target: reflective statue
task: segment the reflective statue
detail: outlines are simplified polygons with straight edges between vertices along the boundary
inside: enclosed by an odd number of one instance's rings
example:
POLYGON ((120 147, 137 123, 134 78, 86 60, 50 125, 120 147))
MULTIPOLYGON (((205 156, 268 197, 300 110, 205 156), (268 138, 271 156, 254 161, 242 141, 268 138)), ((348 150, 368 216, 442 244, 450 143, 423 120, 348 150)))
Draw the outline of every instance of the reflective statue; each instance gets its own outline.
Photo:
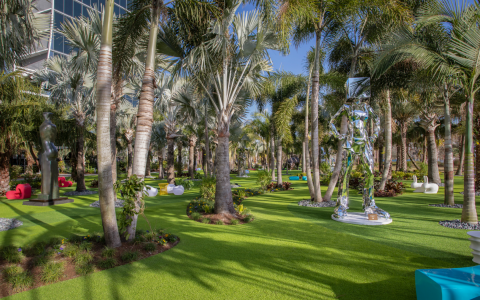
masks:
POLYGON ((38 199, 45 200, 49 200, 58 199, 59 197, 58 175, 59 175, 57 158, 58 154, 58 150, 54 144, 57 132, 56 126, 51 122, 49 118, 52 113, 48 112, 44 112, 43 115, 45 120, 40 127, 40 135, 42 148, 39 157, 41 167, 42 179, 42 193, 38 195, 38 199))
POLYGON ((330 121, 331 131, 333 135, 343 141, 344 157, 338 188, 338 194, 337 203, 332 218, 344 218, 347 214, 349 202, 349 179, 354 161, 359 155, 365 177, 365 186, 363 192, 363 206, 365 214, 376 214, 385 218, 390 219, 389 213, 377 207, 374 198, 374 169, 373 144, 378 135, 380 128, 380 120, 371 107, 366 103, 361 100, 370 98, 369 78, 349 78, 346 83, 347 91, 347 104, 343 105, 330 121), (347 116, 348 120, 347 130, 346 134, 340 134, 335 126, 335 122, 341 121, 343 115, 347 116), (369 137, 368 131, 373 122, 373 133, 369 137))

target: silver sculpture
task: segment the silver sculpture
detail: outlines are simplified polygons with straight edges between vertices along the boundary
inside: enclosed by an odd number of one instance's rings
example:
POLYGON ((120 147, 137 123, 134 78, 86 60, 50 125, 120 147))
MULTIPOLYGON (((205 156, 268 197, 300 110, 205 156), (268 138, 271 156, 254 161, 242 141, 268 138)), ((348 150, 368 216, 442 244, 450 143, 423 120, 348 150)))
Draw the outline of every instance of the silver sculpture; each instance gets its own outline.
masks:
POLYGON ((389 219, 390 217, 389 213, 376 206, 374 198, 374 169, 373 144, 380 130, 380 120, 371 107, 366 103, 361 101, 370 97, 370 78, 349 78, 346 83, 347 97, 347 104, 343 105, 330 121, 331 133, 336 137, 343 141, 344 156, 342 169, 339 182, 337 203, 332 217, 338 219, 343 219, 347 214, 349 202, 349 180, 354 160, 360 155, 360 163, 363 167, 365 178, 365 186, 363 192, 363 208, 366 215, 373 214, 389 219), (335 122, 341 119, 344 114, 348 119, 347 134, 340 134, 335 126, 335 122), (368 128, 373 121, 373 134, 369 137, 368 128))

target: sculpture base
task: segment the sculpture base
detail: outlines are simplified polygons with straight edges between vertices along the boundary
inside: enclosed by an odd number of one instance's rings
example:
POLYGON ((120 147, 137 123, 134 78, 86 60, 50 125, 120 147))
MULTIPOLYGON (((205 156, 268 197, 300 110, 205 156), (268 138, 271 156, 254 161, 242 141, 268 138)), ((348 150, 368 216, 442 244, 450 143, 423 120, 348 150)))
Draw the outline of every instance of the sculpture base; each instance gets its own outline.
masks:
POLYGON ((332 219, 340 222, 353 224, 360 225, 384 225, 388 224, 392 222, 392 219, 386 219, 382 217, 379 217, 378 220, 369 220, 365 213, 355 212, 357 213, 348 213, 348 215, 342 219, 338 218, 335 218, 332 214, 332 219))
POLYGON ((46 206, 63 204, 70 203, 74 202, 74 200, 66 197, 61 197, 63 198, 51 199, 53 200, 35 199, 30 199, 29 201, 25 201, 24 200, 23 205, 38 206, 46 206))

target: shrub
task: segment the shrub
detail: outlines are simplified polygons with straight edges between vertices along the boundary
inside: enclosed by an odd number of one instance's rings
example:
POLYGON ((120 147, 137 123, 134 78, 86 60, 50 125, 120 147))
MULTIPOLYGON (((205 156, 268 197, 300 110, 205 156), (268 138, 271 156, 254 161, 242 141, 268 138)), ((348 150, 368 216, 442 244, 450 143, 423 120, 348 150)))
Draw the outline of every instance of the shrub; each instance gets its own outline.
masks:
POLYGON ((422 178, 424 177, 422 176, 427 176, 428 174, 428 165, 426 163, 420 162, 418 164, 419 170, 416 171, 417 175, 418 173, 417 177, 422 178))
POLYGON ((24 178, 25 182, 29 184, 33 189, 39 189, 41 186, 41 175, 35 174, 30 174, 26 173, 25 175, 24 173, 24 178))
POLYGON ((163 246, 167 244, 167 241, 163 238, 161 236, 157 242, 159 244, 163 246))
POLYGON ((76 235, 72 235, 69 239, 70 242, 73 243, 78 243, 78 244, 83 242, 84 241, 84 237, 82 236, 76 235))
POLYGON ((71 245, 66 246, 65 251, 64 249, 63 254, 67 257, 68 257, 72 258, 76 256, 79 252, 80 251, 78 246, 73 244, 69 244, 71 245))
POLYGON ((9 168, 10 178, 12 181, 16 181, 21 174, 22 174, 23 170, 22 166, 16 165, 14 165, 9 168))
POLYGON ((147 243, 146 245, 145 243, 144 250, 147 251, 155 251, 156 247, 155 244, 151 243, 147 243))
POLYGON ((239 205, 246 197, 246 191, 243 189, 239 189, 241 190, 236 190, 232 191, 233 200, 234 204, 239 205))
POLYGON ((94 268, 93 264, 89 263, 85 263, 87 264, 81 264, 76 266, 75 269, 76 273, 83 276, 87 275, 94 272, 94 268))
POLYGON ((270 172, 266 171, 259 171, 257 175, 257 179, 256 183, 260 185, 261 189, 266 190, 268 189, 268 186, 271 182, 271 176, 270 172))
POLYGON ((90 183, 90 187, 94 188, 98 188, 99 183, 98 180, 92 180, 90 183))
POLYGON ((3 248, 2 248, 0 253, 2 258, 5 260, 10 263, 20 263, 24 257, 22 253, 22 249, 14 246, 7 246, 3 248))
POLYGON ((115 256, 116 250, 113 248, 105 247, 101 254, 102 257, 107 258, 111 258, 115 256))
POLYGON ((200 186, 200 197, 210 201, 214 201, 215 199, 216 185, 216 178, 214 177, 206 177, 202 179, 200 186))
POLYGON ((397 180, 403 179, 405 175, 405 173, 401 171, 395 171, 397 172, 392 172, 392 179, 397 180))
POLYGON ((49 245, 55 248, 56 247, 61 246, 64 241, 65 240, 61 237, 52 237, 49 242, 49 245))
MULTIPOLYGON (((332 171, 331 170, 331 166, 326 162, 322 162, 319 167, 320 168, 320 172, 324 175, 331 175, 332 171)), ((302 177, 303 176, 307 176, 306 175, 306 173, 302 173, 302 177)))
POLYGON ((194 179, 203 179, 204 176, 198 172, 195 172, 194 177, 194 179))
POLYGON ((23 249, 24 254, 29 257, 32 257, 40 255, 44 253, 46 245, 44 242, 37 242, 30 245, 28 246, 23 249))
POLYGON ((291 183, 289 182, 284 182, 282 183, 282 187, 284 190, 288 190, 292 189, 291 187, 291 183))
POLYGON ((251 222, 252 220, 253 222, 253 218, 254 219, 252 215, 247 215, 249 216, 245 217, 243 221, 247 223, 251 222))
POLYGON ((191 214, 196 212, 201 213, 208 213, 206 214, 213 212, 214 208, 214 202, 212 201, 198 200, 193 200, 188 204, 187 209, 187 215, 191 215, 191 214))
POLYGON ((147 242, 148 241, 153 241, 155 239, 156 235, 154 232, 149 232, 144 235, 144 236, 147 242))
POLYGON ((210 224, 211 220, 210 218, 203 218, 202 221, 202 223, 206 224, 210 224))
POLYGON ((201 217, 201 214, 197 212, 195 212, 191 214, 191 218, 196 221, 197 219, 198 221, 201 217))
POLYGON ((230 222, 231 225, 238 225, 239 224, 239 220, 237 219, 232 219, 230 222))
POLYGON ((64 272, 64 263, 62 262, 50 262, 46 264, 45 264, 41 273, 41 280, 46 283, 49 283, 58 281, 62 276, 64 272))
POLYGON ((58 167, 61 173, 65 173, 66 170, 65 161, 61 160, 63 161, 59 161, 58 163, 58 167))
POLYGON ((124 252, 121 256, 121 260, 125 262, 130 262, 138 259, 138 252, 136 251, 126 251, 128 252, 124 252))
POLYGON ((79 247, 80 251, 81 250, 89 251, 92 250, 93 246, 94 245, 90 242, 85 241, 81 243, 80 243, 78 247, 79 247))
POLYGON ((93 256, 91 253, 87 252, 78 252, 76 256, 74 258, 75 263, 78 265, 85 265, 89 263, 93 260, 93 256))
POLYGON ((413 178, 414 173, 410 172, 406 172, 403 178, 403 179, 408 180, 412 180, 413 178))
POLYGON ((191 190, 194 186, 194 182, 186 178, 178 178, 180 179, 176 179, 175 182, 178 186, 179 185, 183 186, 185 190, 191 190))
POLYGON ((115 259, 113 258, 107 258, 103 260, 101 260, 98 262, 98 266, 103 269, 107 269, 115 267, 117 263, 115 259))
POLYGON ((166 235, 165 233, 164 239, 168 241, 169 242, 175 242, 178 238, 178 237, 172 234, 168 233, 166 235))
POLYGON ((224 222, 221 220, 217 220, 215 224, 218 225, 224 225, 224 222))
POLYGON ((8 267, 4 269, 3 273, 5 280, 6 281, 12 285, 13 290, 17 291, 22 290, 29 287, 33 285, 33 278, 28 271, 23 271, 22 267, 13 266, 12 267, 8 267))
POLYGON ((41 266, 45 265, 50 261, 50 257, 49 257, 45 255, 41 255, 34 258, 32 262, 34 266, 41 266))

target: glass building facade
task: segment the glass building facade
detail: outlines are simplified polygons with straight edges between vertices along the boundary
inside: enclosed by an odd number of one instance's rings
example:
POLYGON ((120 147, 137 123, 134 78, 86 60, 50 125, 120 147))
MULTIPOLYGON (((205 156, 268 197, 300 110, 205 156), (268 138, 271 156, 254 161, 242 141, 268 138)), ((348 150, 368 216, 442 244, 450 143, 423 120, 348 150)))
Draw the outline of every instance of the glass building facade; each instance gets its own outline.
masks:
MULTIPOLYGON (((83 16, 89 17, 88 10, 95 8, 99 11, 105 6, 105 0, 37 0, 35 3, 37 12, 50 15, 51 25, 49 39, 42 41, 40 47, 33 53, 26 57, 21 68, 28 72, 34 72, 35 70, 42 69, 44 61, 49 57, 56 55, 68 55, 72 50, 66 39, 59 32, 62 23, 73 18, 83 16)), ((126 13, 131 0, 115 0, 114 10, 114 14, 118 16, 126 13)))

